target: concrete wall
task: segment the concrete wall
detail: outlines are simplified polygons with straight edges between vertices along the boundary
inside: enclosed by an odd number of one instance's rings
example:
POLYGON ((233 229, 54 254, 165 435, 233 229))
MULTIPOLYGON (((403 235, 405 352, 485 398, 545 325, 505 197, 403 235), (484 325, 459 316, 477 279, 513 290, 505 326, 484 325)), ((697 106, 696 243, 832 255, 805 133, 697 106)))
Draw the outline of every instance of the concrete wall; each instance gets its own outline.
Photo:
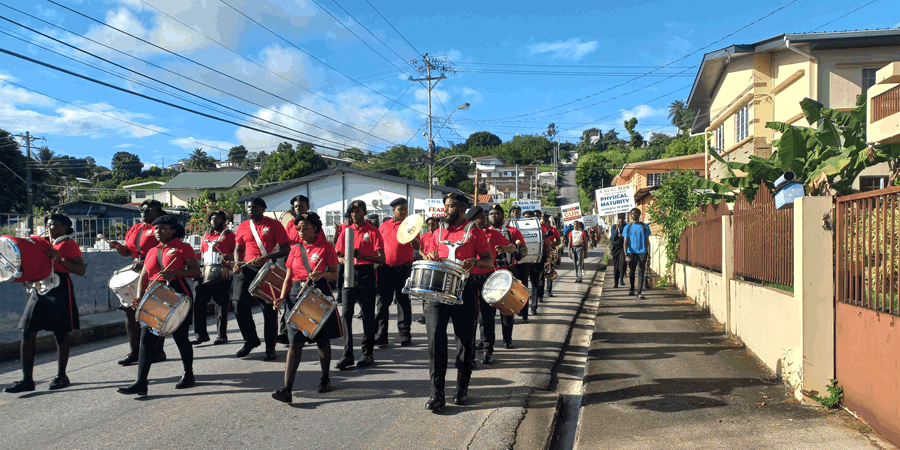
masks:
MULTIPOLYGON (((802 112, 799 103, 802 99, 814 95, 810 90, 810 79, 813 68, 807 58, 793 51, 784 51, 773 54, 774 87, 778 87, 801 70, 805 71, 804 75, 776 94, 774 101, 774 121, 784 122, 802 112)), ((799 126, 809 126, 804 117, 793 124, 799 126)))
POLYGON ((862 68, 882 68, 891 61, 895 61, 900 53, 900 45, 890 47, 875 47, 868 49, 833 49, 813 52, 819 59, 819 76, 822 81, 819 86, 818 100, 830 108, 853 108, 856 104, 856 96, 862 94, 862 68))
MULTIPOLYGON (((83 253, 83 258, 87 264, 86 277, 70 275, 75 289, 75 296, 81 315, 98 311, 106 311, 108 303, 114 306, 118 306, 118 298, 108 289, 107 284, 114 271, 130 264, 130 258, 122 257, 115 251, 92 251, 83 253)), ((0 328, 15 327, 19 322, 13 318, 19 317, 23 311, 28 298, 26 292, 21 283, 0 283, 0 320, 0 328)))
POLYGON ((723 276, 718 273, 682 264, 676 263, 674 267, 675 284, 689 297, 695 300, 698 305, 708 310, 713 317, 723 324, 727 322, 726 312, 726 284, 723 276))

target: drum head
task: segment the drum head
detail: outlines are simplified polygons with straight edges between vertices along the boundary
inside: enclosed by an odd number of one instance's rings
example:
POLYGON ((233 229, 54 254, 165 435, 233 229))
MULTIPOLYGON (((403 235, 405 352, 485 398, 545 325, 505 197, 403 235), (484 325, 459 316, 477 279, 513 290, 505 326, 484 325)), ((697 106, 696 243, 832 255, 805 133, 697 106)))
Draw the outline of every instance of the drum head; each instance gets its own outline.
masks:
POLYGON ((176 294, 181 298, 172 308, 165 320, 161 326, 160 335, 167 336, 174 332, 186 319, 190 311, 191 303, 189 298, 181 294, 176 294))
POLYGON ((491 303, 497 302, 508 293, 512 285, 514 277, 513 277, 512 273, 506 270, 499 270, 490 276, 486 281, 482 290, 482 294, 486 302, 491 303))
POLYGON ((140 277, 140 273, 131 270, 131 266, 127 266, 119 270, 110 278, 108 285, 111 289, 115 289, 129 285, 135 282, 140 277))
POLYGON ((22 276, 21 267, 21 257, 19 249, 15 242, 6 236, 0 237, 0 282, 10 281, 18 278, 22 276))

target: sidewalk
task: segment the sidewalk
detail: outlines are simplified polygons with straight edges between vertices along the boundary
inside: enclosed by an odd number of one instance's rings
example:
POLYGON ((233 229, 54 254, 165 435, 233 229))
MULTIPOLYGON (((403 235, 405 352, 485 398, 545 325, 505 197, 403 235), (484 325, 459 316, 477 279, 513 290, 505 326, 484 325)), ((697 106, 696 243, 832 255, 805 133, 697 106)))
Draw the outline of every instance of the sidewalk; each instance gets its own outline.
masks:
POLYGON ((745 349, 723 333, 721 326, 676 290, 661 288, 645 291, 646 301, 627 295, 628 288, 614 288, 611 272, 604 283, 585 374, 583 395, 575 449, 731 448, 736 449, 806 448, 865 449, 879 448, 868 437, 846 426, 836 415, 794 402, 784 385, 745 349))

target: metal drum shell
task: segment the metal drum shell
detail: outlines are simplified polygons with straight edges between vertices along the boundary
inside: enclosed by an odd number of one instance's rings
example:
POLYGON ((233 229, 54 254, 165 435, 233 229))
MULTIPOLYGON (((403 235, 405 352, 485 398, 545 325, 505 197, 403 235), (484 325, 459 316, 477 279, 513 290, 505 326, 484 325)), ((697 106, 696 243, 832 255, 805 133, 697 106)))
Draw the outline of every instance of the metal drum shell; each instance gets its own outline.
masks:
POLYGON ((167 336, 173 333, 186 319, 189 313, 191 305, 191 299, 187 295, 181 294, 162 284, 157 284, 145 294, 136 311, 136 319, 143 325, 148 326, 151 332, 159 336, 167 336))
POLYGON ((527 303, 529 296, 529 292, 519 280, 508 270, 502 269, 493 273, 486 281, 482 290, 482 296, 486 303, 494 307, 503 314, 510 316, 519 312, 527 303), (506 292, 499 296, 488 298, 488 289, 495 283, 499 281, 498 277, 510 282, 506 287, 506 292))
POLYGON ((535 219, 511 219, 509 225, 519 230, 525 241, 527 253, 522 259, 516 262, 525 264, 530 263, 534 263, 540 261, 543 255, 543 231, 539 222, 535 219))
POLYGON ((330 316, 334 311, 336 307, 333 297, 325 296, 320 290, 316 289, 314 285, 309 285, 300 293, 298 300, 288 315, 287 320, 287 324, 301 333, 309 340, 314 340, 328 320, 330 316))
POLYGON ((464 277, 466 273, 458 263, 446 260, 442 261, 428 261, 422 260, 413 262, 412 272, 402 291, 416 299, 453 305, 458 304, 462 302, 461 296, 464 285, 464 277))

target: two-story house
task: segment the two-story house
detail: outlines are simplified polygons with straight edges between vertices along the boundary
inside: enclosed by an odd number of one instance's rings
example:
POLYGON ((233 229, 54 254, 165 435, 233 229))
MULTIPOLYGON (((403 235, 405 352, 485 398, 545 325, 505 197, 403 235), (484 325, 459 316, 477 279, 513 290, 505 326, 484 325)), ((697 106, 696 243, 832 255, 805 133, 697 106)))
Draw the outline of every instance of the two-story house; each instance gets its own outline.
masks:
POLYGON ((698 177, 706 177, 705 157, 704 153, 624 164, 621 171, 612 179, 611 186, 632 185, 635 195, 635 206, 641 210, 643 217, 647 218, 647 208, 652 198, 651 193, 668 175, 672 171, 676 169, 685 170, 693 170, 698 177))
MULTIPOLYGON (((508 198, 514 198, 522 200, 540 198, 540 171, 534 166, 504 165, 502 160, 496 155, 485 156, 473 158, 475 161, 479 184, 484 184, 493 202, 499 202, 508 198)), ((472 172, 467 176, 474 181, 476 172, 472 172)))
MULTIPOLYGON (((767 157, 773 152, 772 141, 780 135, 765 126, 768 121, 778 121, 801 126, 809 126, 799 106, 801 99, 808 97, 823 103, 828 108, 849 110, 855 106, 857 95, 863 94, 874 85, 876 71, 895 60, 900 52, 900 29, 812 33, 783 34, 750 44, 729 46, 706 54, 697 73, 686 107, 698 112, 691 126, 691 133, 703 133, 708 136, 710 145, 728 161, 748 162, 751 155, 767 157)), ((889 173, 886 165, 878 165, 867 169, 854 184, 855 189, 864 190, 878 187, 889 173)), ((714 180, 722 179, 727 173, 723 164, 709 159, 709 177, 714 180)))

